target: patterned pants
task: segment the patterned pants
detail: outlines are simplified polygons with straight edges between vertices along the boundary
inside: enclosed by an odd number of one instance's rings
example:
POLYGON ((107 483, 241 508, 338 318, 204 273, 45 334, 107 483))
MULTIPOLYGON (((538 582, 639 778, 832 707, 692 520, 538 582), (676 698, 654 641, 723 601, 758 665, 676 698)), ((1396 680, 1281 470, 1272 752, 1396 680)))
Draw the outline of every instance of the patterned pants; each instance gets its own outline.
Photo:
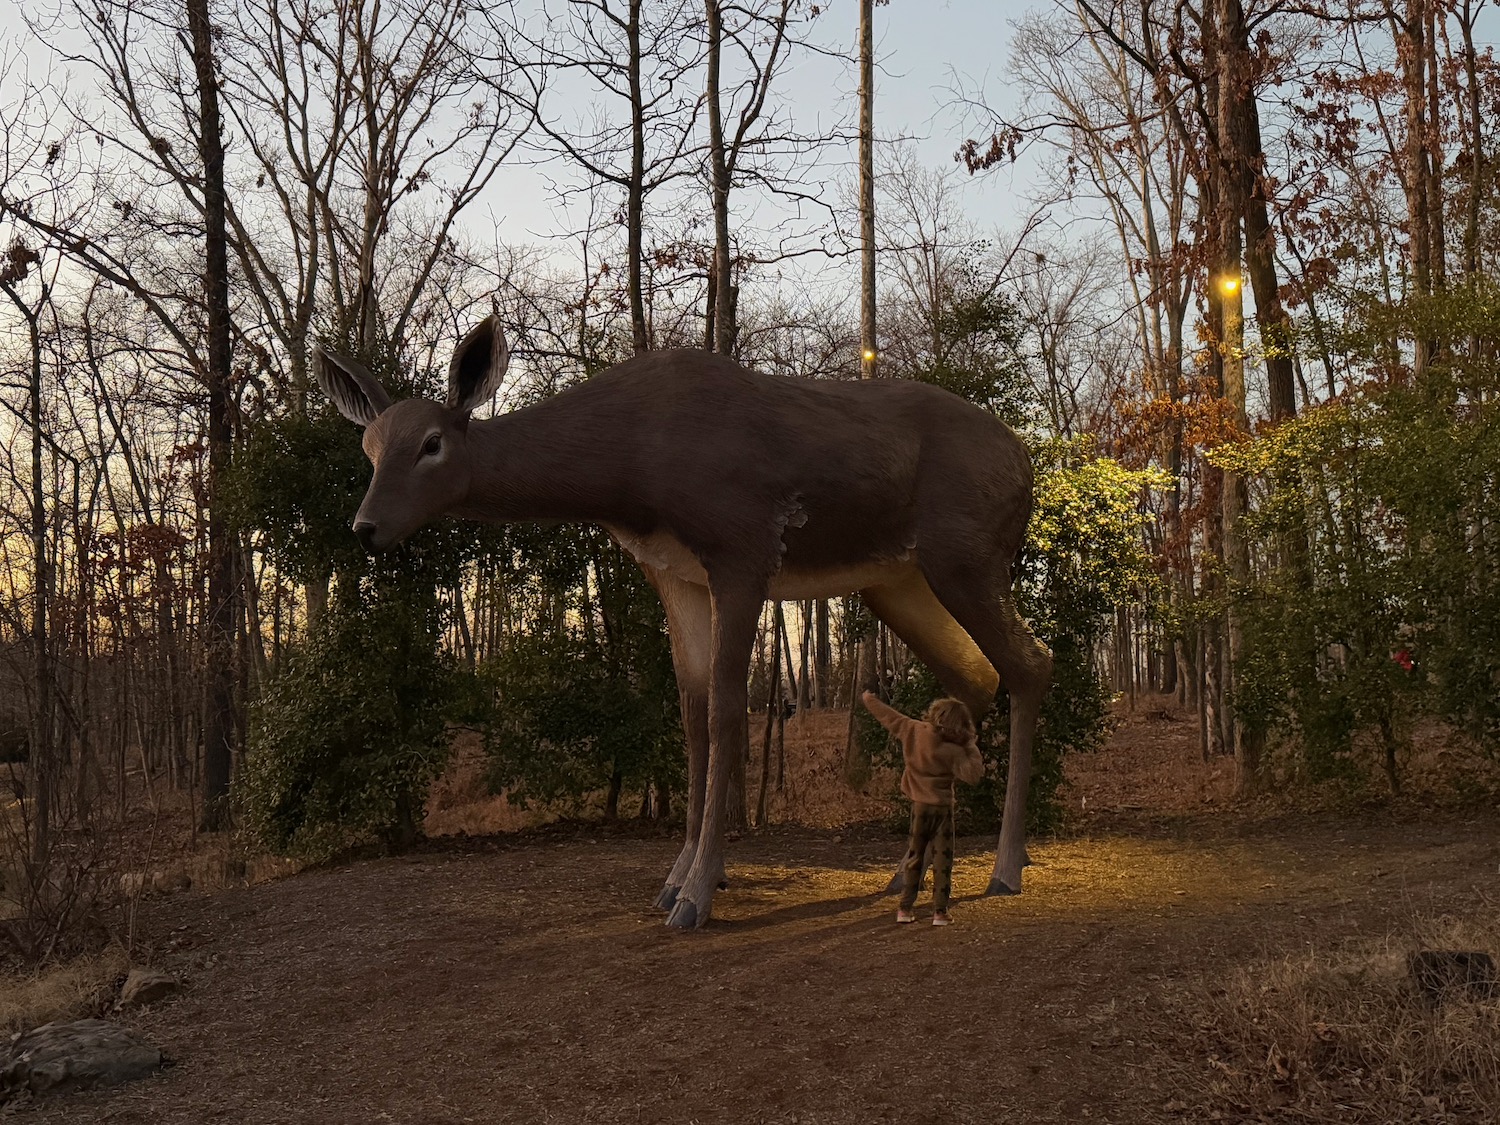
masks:
POLYGON ((933 906, 936 911, 946 911, 949 905, 954 854, 954 814, 952 805, 912 804, 912 821, 908 848, 902 862, 903 883, 900 906, 908 911, 914 907, 920 886, 924 858, 929 844, 932 850, 933 886, 933 906))

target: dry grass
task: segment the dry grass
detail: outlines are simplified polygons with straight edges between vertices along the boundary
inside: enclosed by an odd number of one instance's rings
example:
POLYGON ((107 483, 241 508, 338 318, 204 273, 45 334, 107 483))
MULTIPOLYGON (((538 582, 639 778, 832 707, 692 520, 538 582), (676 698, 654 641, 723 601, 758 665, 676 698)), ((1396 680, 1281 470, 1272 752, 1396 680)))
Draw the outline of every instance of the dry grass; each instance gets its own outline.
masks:
MULTIPOLYGON (((843 767, 847 741, 849 714, 847 710, 798 712, 786 721, 784 728, 784 762, 781 772, 782 787, 777 786, 778 767, 776 746, 772 744, 767 809, 769 822, 817 828, 836 828, 888 818, 898 788, 899 772, 878 768, 857 792, 843 782, 843 767)), ((750 714, 751 750, 747 784, 752 815, 758 793, 765 714, 750 714)))
MULTIPOLYGON (((800 713, 787 720, 784 730, 784 760, 779 771, 773 744, 767 804, 768 823, 833 828, 880 819, 889 814, 899 775, 893 770, 877 770, 860 791, 851 791, 841 780, 848 725, 847 709, 800 713)), ((490 794, 485 778, 486 759, 480 737, 472 732, 458 733, 447 768, 434 784, 428 799, 423 827, 428 837, 479 836, 520 831, 557 821, 562 815, 577 815, 580 809, 564 806, 519 808, 502 795, 490 794)), ((746 783, 752 817, 756 806, 760 777, 760 762, 765 715, 750 714, 751 751, 746 783)), ((622 795, 621 816, 630 817, 640 802, 639 792, 622 795)), ((595 795, 582 809, 597 815, 602 811, 602 795, 595 795)))
POLYGON ((75 958, 65 963, 49 965, 34 973, 22 975, 0 974, 0 1031, 15 1032, 55 1020, 79 1018, 100 1013, 113 998, 116 981, 129 968, 126 952, 119 945, 111 945, 97 954, 75 958))
POLYGON ((1194 711, 1179 709, 1170 697, 1140 696, 1133 710, 1117 704, 1107 747, 1095 753, 1070 755, 1066 760, 1066 777, 1059 799, 1075 821, 1116 814, 1174 815, 1223 810, 1234 803, 1235 773, 1233 759, 1220 756, 1206 762, 1201 757, 1198 718, 1194 711))
POLYGON ((479 836, 518 831, 545 823, 557 817, 555 813, 522 809, 512 805, 505 796, 491 794, 486 779, 487 762, 481 737, 474 731, 462 731, 455 734, 452 752, 445 771, 434 783, 428 797, 422 831, 432 837, 460 835, 479 836))
POLYGON ((1309 952, 1235 969, 1223 980, 1184 992, 1177 1000, 1199 1027, 1200 1049, 1177 1077, 1196 1105, 1177 1103, 1184 1112, 1255 1121, 1425 1123, 1500 1121, 1500 998, 1481 1000, 1454 997, 1433 1008, 1420 997, 1407 973, 1406 954, 1421 948, 1477 950, 1500 956, 1500 912, 1487 903, 1471 917, 1424 920, 1381 941, 1353 943, 1333 952, 1309 952), (1206 1056, 1210 1070, 1206 1084, 1199 1066, 1206 1056))

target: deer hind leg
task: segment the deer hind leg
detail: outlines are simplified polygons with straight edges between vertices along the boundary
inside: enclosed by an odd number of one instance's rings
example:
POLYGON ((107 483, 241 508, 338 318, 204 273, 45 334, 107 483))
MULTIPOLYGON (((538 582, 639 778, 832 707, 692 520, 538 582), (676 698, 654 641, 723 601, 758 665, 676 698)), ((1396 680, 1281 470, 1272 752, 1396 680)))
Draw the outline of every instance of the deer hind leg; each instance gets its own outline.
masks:
POLYGON ((1025 811, 1035 733, 1042 702, 1051 685, 1052 659, 1050 651, 1031 632, 1016 607, 1009 585, 1009 566, 980 567, 968 563, 947 567, 924 557, 923 570, 934 593, 989 659, 1011 699, 1010 759, 1005 804, 995 866, 986 894, 1020 894, 1022 871, 1027 862, 1025 842, 1025 811))
MULTIPOLYGON (((990 661, 934 594, 922 572, 914 567, 898 580, 860 591, 867 605, 935 674, 946 691, 965 702, 978 719, 991 707, 1000 681, 990 661)), ((887 895, 901 892, 905 857, 886 888, 887 895)), ((920 887, 930 860, 930 853, 918 858, 917 882, 920 887)))
POLYGON ((683 729, 687 748, 689 781, 686 840, 655 902, 658 909, 671 910, 698 851, 704 806, 709 755, 709 694, 711 607, 707 589, 676 578, 652 567, 642 567, 661 598, 666 612, 675 674, 678 684, 683 729))
POLYGON ((735 757, 745 755, 748 748, 748 670, 760 612, 765 600, 766 584, 740 576, 716 579, 710 571, 710 588, 712 603, 711 669, 708 712, 710 737, 705 801, 696 854, 668 918, 668 925, 682 929, 700 928, 710 918, 713 896, 724 877, 724 820, 729 777, 735 757))

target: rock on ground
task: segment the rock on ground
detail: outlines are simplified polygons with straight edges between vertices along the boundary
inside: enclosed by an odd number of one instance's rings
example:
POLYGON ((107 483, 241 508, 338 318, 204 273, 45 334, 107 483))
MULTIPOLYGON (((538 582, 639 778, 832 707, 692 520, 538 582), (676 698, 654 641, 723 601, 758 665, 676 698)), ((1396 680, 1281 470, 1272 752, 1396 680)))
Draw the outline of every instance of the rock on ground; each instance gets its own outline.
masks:
POLYGON ((180 990, 180 982, 171 974, 162 970, 136 967, 131 969, 123 986, 118 1004, 119 1009, 148 1005, 180 990))
POLYGON ((14 1036, 5 1055, 0 1058, 0 1104, 24 1093, 37 1094, 121 1083, 145 1076, 162 1066, 162 1053, 134 1032, 102 1020, 89 1019, 70 1022, 50 1023, 14 1036))

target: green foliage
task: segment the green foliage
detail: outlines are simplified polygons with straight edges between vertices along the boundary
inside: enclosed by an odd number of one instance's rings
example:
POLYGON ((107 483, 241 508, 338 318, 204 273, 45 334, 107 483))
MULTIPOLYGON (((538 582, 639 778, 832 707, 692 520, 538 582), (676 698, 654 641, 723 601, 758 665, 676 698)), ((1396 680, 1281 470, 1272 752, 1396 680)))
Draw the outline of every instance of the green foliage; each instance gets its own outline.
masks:
POLYGON ((1019 355, 1025 325, 1015 304, 990 280, 982 275, 977 258, 956 274, 946 293, 931 331, 938 346, 921 349, 910 360, 905 376, 941 387, 996 414, 1014 427, 1022 427, 1028 417, 1032 389, 1019 355))
POLYGON ((428 786, 441 769, 448 749, 447 718, 469 698, 462 673, 438 646, 435 603, 413 596, 409 578, 395 562, 391 574, 364 579, 344 578, 325 616, 302 647, 288 657, 253 710, 249 750, 239 792, 248 825, 274 850, 322 859, 353 845, 377 843, 390 847, 404 847, 417 835, 428 786))
POLYGON ((1500 473, 1500 366, 1489 352, 1471 355, 1463 341, 1483 337, 1500 312, 1491 296, 1457 293, 1398 308, 1373 308, 1349 336, 1376 377, 1344 399, 1320 406, 1249 443, 1221 450, 1215 460, 1250 477, 1261 497, 1248 526, 1267 564, 1238 596, 1245 622, 1246 652, 1238 675, 1238 711, 1256 726, 1293 733, 1303 769, 1313 778, 1367 776, 1369 766, 1357 759, 1357 734, 1372 730, 1394 785, 1403 724, 1422 714, 1438 715, 1463 728, 1493 752, 1500 743, 1500 596, 1495 578, 1500 552, 1494 517, 1500 473), (1393 341, 1417 336, 1454 339, 1419 376, 1401 368, 1393 341))
MULTIPOLYGON (((427 790, 446 754, 445 724, 461 701, 473 710, 476 685, 438 649, 442 610, 436 592, 456 586, 465 565, 492 540, 482 529, 445 520, 420 531, 397 549, 375 558, 364 553, 349 528, 372 472, 359 444, 361 431, 324 404, 311 414, 290 413, 258 422, 245 436, 225 493, 232 519, 241 531, 254 532, 257 544, 283 573, 295 580, 319 585, 333 578, 336 596, 301 646, 275 670, 264 697, 254 706, 245 770, 238 783, 248 820, 271 848, 321 858, 353 844, 378 842, 390 847, 404 846, 418 834, 427 790)), ((413 384, 389 359, 364 356, 370 370, 399 393, 413 384)))
POLYGON ((1158 578, 1140 531, 1150 518, 1141 506, 1144 491, 1169 487, 1170 479, 1158 470, 1136 470, 1098 454, 1096 441, 1086 435, 1073 440, 1053 439, 1040 443, 1032 452, 1037 475, 1033 513, 1021 559, 1023 610, 1046 638, 1068 636, 1090 646, 1104 634, 1106 616, 1120 603, 1154 587, 1158 578))
POLYGON ((526 585, 543 610, 527 631, 513 635, 502 655, 484 670, 498 700, 494 724, 486 738, 490 784, 519 803, 564 801, 577 804, 617 779, 624 786, 639 788, 652 783, 682 790, 685 760, 677 689, 661 603, 638 569, 596 527, 508 527, 506 564, 513 583, 526 585))
MULTIPOLYGON (((1140 533, 1146 517, 1139 502, 1143 490, 1166 484, 1158 472, 1128 468, 1098 454, 1093 441, 1086 439, 1043 442, 1034 452, 1037 473, 1034 510, 1027 543, 1019 559, 1018 597, 1021 610, 1054 654, 1054 684, 1044 704, 1034 752, 1028 802, 1029 830, 1055 828, 1061 813, 1056 797, 1066 753, 1100 749, 1106 735, 1109 691, 1096 672, 1092 655, 1116 603, 1158 581, 1140 533)), ((1009 701, 1003 689, 980 725, 980 749, 988 768, 981 784, 958 787, 960 832, 976 832, 996 829, 1003 806, 1008 765, 1009 701)), ((892 705, 916 717, 943 691, 930 671, 914 659, 906 677, 892 687, 892 705)), ((899 766, 901 750, 863 709, 858 721, 860 738, 875 759, 899 766)))
POLYGON ((360 444, 360 430, 326 405, 311 415, 290 414, 264 420, 251 427, 237 454, 224 496, 233 522, 241 529, 258 531, 272 562, 290 578, 302 581, 325 580, 332 571, 363 573, 366 556, 349 529, 369 482, 371 470, 360 444))

